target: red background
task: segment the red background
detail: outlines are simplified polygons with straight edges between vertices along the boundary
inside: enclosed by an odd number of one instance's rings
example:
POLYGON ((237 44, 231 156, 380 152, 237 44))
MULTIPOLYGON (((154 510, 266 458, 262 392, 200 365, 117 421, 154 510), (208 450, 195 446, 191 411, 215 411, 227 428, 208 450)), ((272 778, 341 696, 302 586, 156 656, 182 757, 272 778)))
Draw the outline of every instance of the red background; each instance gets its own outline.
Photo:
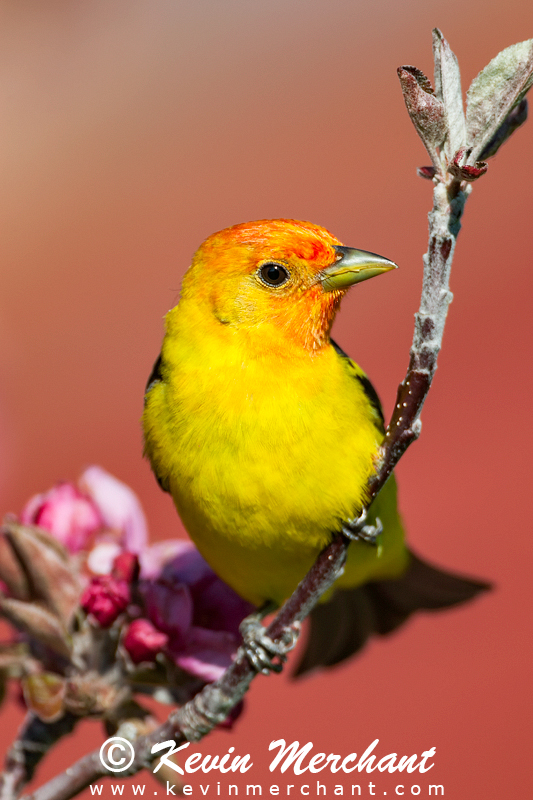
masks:
MULTIPOLYGON (((335 325, 336 340, 366 368, 390 412, 397 384, 404 374, 419 292, 432 185, 417 178, 415 168, 429 161, 405 111, 395 71, 398 64, 413 63, 432 75, 431 27, 439 25, 460 59, 464 87, 500 49, 533 35, 533 8, 518 0, 451 0, 446 4, 380 2, 362 5, 349 0, 184 2, 173 0, 3 0, 0 4, 3 264, 0 275, 0 490, 1 512, 18 511, 28 497, 61 479, 75 479, 85 465, 97 462, 136 489, 146 509, 153 539, 185 535, 168 497, 160 492, 141 453, 140 419, 144 383, 160 347, 163 314, 176 300, 182 275, 196 247, 209 233, 240 221, 277 216, 308 219, 328 227, 346 244, 382 253, 398 262, 401 270, 352 291, 335 325)), ((214 734, 201 746, 205 753, 252 753, 254 770, 231 783, 291 783, 268 774, 268 745, 272 739, 314 741, 316 752, 359 753, 378 736, 380 753, 412 754, 436 746, 435 766, 428 776, 377 777, 379 794, 399 783, 442 784, 452 800, 524 797, 532 776, 528 749, 531 646, 530 469, 531 433, 531 207, 533 122, 527 124, 495 159, 468 202, 452 275, 454 298, 435 385, 423 415, 424 434, 398 467, 402 506, 412 545, 432 561, 496 582, 494 592, 471 605, 436 616, 418 617, 391 639, 372 643, 361 659, 293 685, 287 676, 256 679, 235 731, 214 734)), ((87 722, 42 764, 35 786, 102 742, 101 726, 87 722)), ((13 700, 3 707, 0 737, 4 752, 23 716, 13 700)), ((321 783, 369 783, 320 773, 321 783)), ((214 784, 224 776, 211 773, 190 783, 214 784)))

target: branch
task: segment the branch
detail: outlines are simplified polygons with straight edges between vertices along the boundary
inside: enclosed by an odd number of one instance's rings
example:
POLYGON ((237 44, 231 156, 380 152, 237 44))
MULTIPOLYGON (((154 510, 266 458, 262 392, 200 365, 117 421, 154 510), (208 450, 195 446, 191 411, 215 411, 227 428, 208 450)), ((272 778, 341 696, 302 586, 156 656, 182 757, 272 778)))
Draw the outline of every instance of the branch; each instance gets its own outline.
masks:
MULTIPOLYGON (((473 153, 490 154, 525 120, 524 96, 533 79, 533 40, 504 50, 476 79, 469 92, 470 112, 465 121, 457 60, 440 32, 434 31, 434 45, 436 88, 434 92, 427 77, 415 67, 403 67, 398 70, 408 111, 432 161, 432 166, 420 168, 419 175, 434 181, 433 208, 429 215, 429 244, 425 257, 421 303, 415 318, 415 328, 406 377, 398 388, 395 408, 386 433, 376 470, 367 487, 369 502, 377 495, 405 451, 421 432, 420 415, 435 373, 447 314, 452 295, 449 289, 450 270, 464 206, 471 189, 471 182, 486 172, 486 164, 474 160, 473 153), (497 106, 497 125, 490 111, 491 81, 498 85, 492 99, 497 106), (507 77, 498 84, 499 70, 517 75, 514 83, 507 77)), ((179 743, 199 740, 225 719, 230 711, 243 697, 256 673, 241 646, 233 663, 218 681, 207 686, 189 702, 171 715, 165 723, 148 735, 135 739, 135 758, 126 773, 130 775, 149 766, 156 757, 150 752, 153 744, 171 739, 179 743)), ((321 596, 334 582, 345 560, 348 541, 339 533, 319 556, 313 567, 265 631, 275 643, 281 643, 293 633, 295 625, 305 618, 321 596)), ((96 780, 108 775, 96 751, 81 759, 65 772, 22 800, 68 800, 96 780)))
POLYGON ((76 718, 70 714, 66 714, 58 721, 51 723, 45 723, 29 712, 17 738, 6 755, 4 769, 0 778, 0 800, 16 800, 23 786, 30 781, 38 764, 42 758, 57 741, 65 735, 71 733, 76 723, 76 718))

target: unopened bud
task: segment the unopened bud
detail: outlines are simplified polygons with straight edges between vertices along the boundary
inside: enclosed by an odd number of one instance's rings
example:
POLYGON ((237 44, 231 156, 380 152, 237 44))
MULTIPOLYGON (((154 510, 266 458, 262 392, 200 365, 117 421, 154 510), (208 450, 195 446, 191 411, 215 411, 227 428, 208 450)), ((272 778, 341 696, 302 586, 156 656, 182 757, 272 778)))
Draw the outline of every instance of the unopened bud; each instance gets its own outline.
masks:
POLYGON ((105 628, 109 627, 126 608, 130 600, 129 587, 125 581, 116 579, 111 576, 100 576, 93 578, 82 594, 80 604, 85 611, 96 619, 100 626, 105 628))
POLYGON ((135 664, 154 661, 156 656, 168 644, 168 636, 155 628, 150 621, 141 618, 133 621, 130 625, 122 643, 135 664))
POLYGON ((137 555, 128 551, 124 551, 119 553, 114 560, 112 570, 112 576, 117 579, 126 581, 129 584, 136 581, 139 576, 139 561, 137 555))
POLYGON ((67 482, 58 484, 45 493, 34 496, 26 505, 21 514, 21 520, 25 525, 34 524, 50 532, 71 552, 75 553, 85 548, 90 536, 102 527, 102 517, 94 502, 87 496, 79 491, 73 484, 67 482))

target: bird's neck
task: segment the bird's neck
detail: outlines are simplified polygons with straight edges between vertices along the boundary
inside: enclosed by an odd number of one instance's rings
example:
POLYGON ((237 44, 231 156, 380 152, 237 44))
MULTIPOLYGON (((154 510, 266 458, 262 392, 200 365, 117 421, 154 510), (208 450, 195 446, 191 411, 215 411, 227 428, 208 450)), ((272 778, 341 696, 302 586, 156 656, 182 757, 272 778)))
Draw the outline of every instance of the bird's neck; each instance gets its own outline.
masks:
POLYGON ((177 347, 194 348, 199 353, 208 348, 217 350, 217 359, 230 361, 233 356, 240 362, 255 360, 266 361, 280 359, 308 359, 313 358, 329 347, 331 327, 341 298, 332 294, 327 304, 319 303, 308 307, 305 313, 299 314, 291 313, 290 309, 281 308, 278 312, 267 319, 252 322, 226 321, 219 318, 201 303, 191 299, 182 299, 178 305, 169 311, 166 317, 167 341, 177 343, 177 347))

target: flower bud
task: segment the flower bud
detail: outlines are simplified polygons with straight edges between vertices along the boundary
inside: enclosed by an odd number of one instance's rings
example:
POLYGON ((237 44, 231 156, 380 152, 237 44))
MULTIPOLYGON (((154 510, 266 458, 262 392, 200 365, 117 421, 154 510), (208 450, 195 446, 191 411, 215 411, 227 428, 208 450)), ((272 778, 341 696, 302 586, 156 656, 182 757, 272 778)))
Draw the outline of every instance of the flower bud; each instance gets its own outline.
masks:
POLYGON ((154 661, 156 656, 168 643, 168 636, 157 630, 149 620, 140 618, 133 621, 130 625, 123 640, 123 644, 135 664, 154 661))
POLYGON ((28 525, 32 524, 51 532, 70 552, 75 553, 85 548, 89 538, 93 533, 101 528, 103 524, 101 515, 97 507, 89 497, 79 491, 72 483, 59 483, 47 492, 35 496, 28 501, 21 514, 21 523, 28 525))
POLYGON ((138 579, 140 570, 138 556, 135 554, 127 551, 123 551, 117 555, 113 562, 112 575, 115 579, 123 580, 130 584, 138 579))
POLYGON ((105 628, 109 627, 126 608, 130 601, 130 594, 128 584, 123 580, 118 580, 110 576, 100 576, 93 578, 82 594, 80 604, 87 614, 91 614, 96 619, 100 626, 105 628))

